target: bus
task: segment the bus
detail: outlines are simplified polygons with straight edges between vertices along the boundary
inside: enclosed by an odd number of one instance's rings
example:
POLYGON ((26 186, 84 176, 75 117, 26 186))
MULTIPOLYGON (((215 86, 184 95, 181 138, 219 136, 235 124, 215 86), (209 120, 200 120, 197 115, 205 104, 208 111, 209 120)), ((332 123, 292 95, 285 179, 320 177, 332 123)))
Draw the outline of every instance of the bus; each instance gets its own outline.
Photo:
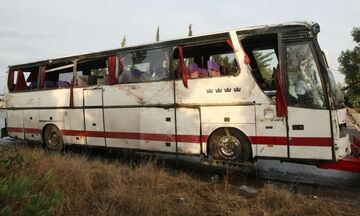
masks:
POLYGON ((6 113, 6 126, 3 130, 8 136, 31 142, 43 143, 48 149, 59 151, 66 145, 79 145, 126 149, 144 152, 200 157, 210 161, 220 161, 233 164, 264 158, 301 163, 319 164, 325 162, 337 162, 348 156, 351 152, 349 137, 346 131, 346 111, 341 93, 336 87, 333 75, 329 68, 324 54, 320 48, 317 39, 320 28, 316 22, 291 22, 281 24, 257 26, 210 34, 189 37, 98 52, 89 53, 9 66, 5 93, 6 113))

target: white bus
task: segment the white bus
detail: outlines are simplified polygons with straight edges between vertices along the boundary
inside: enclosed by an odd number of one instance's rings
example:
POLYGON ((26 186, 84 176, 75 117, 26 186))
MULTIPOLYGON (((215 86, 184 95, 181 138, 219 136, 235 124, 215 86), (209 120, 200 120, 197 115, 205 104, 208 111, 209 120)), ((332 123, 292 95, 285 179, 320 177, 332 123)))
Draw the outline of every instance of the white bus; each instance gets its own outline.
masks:
POLYGON ((317 41, 317 35, 320 30, 318 23, 294 22, 276 25, 259 26, 136 46, 9 66, 7 89, 5 93, 6 107, 6 131, 9 136, 24 140, 42 143, 51 150, 60 150, 66 145, 100 146, 179 155, 191 155, 208 159, 229 162, 255 161, 258 157, 305 163, 337 162, 350 154, 350 144, 345 122, 346 110, 324 56, 317 41))

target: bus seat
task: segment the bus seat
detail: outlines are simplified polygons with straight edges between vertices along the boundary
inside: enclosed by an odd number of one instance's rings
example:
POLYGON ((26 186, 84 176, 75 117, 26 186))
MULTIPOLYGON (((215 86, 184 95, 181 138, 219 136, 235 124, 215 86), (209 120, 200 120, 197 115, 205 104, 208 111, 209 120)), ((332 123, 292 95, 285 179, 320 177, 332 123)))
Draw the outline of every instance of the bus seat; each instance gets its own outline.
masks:
POLYGON ((201 77, 205 77, 209 76, 208 70, 204 68, 200 68, 199 71, 200 78, 201 77))
POLYGON ((70 87, 70 83, 66 81, 58 81, 57 83, 57 87, 60 88, 69 88, 70 87))
POLYGON ((47 88, 56 88, 56 85, 54 81, 52 81, 46 80, 44 83, 44 87, 47 88))
POLYGON ((196 63, 192 63, 194 64, 190 64, 188 67, 188 69, 190 76, 190 78, 198 78, 199 76, 199 69, 197 64, 196 63))
POLYGON ((214 61, 211 60, 207 61, 208 71, 210 76, 213 77, 217 76, 221 76, 220 70, 220 66, 214 61))

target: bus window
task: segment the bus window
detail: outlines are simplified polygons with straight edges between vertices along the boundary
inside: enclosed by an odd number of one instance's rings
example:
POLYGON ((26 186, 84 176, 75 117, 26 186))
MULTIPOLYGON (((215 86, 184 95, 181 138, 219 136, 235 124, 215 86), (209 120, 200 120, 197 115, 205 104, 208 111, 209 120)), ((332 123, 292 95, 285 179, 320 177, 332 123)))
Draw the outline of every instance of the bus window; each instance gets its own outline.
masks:
POLYGON ((73 68, 69 69, 67 70, 69 71, 64 71, 58 72, 60 71, 54 71, 48 72, 45 74, 44 89, 66 88, 69 88, 73 76, 73 72, 70 70, 73 68))
POLYGON ((257 69, 253 71, 254 75, 258 81, 259 84, 266 94, 271 94, 271 91, 275 91, 275 74, 278 64, 278 60, 274 49, 256 49, 252 51, 254 57, 257 65, 257 69))
MULTIPOLYGON (((189 78, 215 77, 227 75, 237 75, 239 69, 234 55, 231 47, 224 41, 220 42, 191 46, 183 47, 184 62, 188 70, 189 74, 189 78)), ((178 52, 177 48, 174 52, 173 61, 173 69, 176 77, 180 79, 180 75, 177 70, 178 66, 178 52)))
POLYGON ((276 91, 275 84, 275 73, 278 66, 277 48, 278 44, 277 34, 267 34, 265 35, 261 35, 249 36, 244 38, 240 38, 242 44, 245 52, 248 56, 250 60, 250 64, 251 72, 258 85, 264 92, 268 96, 273 99, 275 99, 276 91))
POLYGON ((108 84, 107 80, 108 74, 108 70, 106 62, 106 58, 99 58, 101 59, 96 59, 80 61, 77 64, 77 75, 76 73, 77 82, 76 86, 78 87, 82 87, 96 85, 103 85, 108 84))
POLYGON ((310 108, 325 108, 325 100, 320 76, 318 68, 309 43, 305 43, 301 44, 295 44, 287 45, 286 50, 286 62, 288 82, 288 105, 292 106, 310 108))
POLYGON ((143 50, 131 52, 121 56, 120 59, 120 66, 121 70, 118 79, 119 83, 130 83, 149 82, 154 81, 165 80, 169 78, 169 49, 165 48, 166 49, 143 50))
POLYGON ((8 86, 9 84, 9 90, 12 91, 22 91, 33 90, 38 88, 38 80, 39 68, 37 67, 33 67, 35 68, 31 68, 20 70, 15 71, 11 71, 9 72, 13 74, 9 77, 8 86))

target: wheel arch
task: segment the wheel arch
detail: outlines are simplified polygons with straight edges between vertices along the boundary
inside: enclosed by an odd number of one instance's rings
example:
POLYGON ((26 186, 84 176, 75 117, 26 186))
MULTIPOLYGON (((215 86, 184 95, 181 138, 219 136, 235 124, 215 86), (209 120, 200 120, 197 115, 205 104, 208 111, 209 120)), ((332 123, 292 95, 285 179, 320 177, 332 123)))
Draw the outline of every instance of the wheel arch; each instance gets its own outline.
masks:
MULTIPOLYGON (((47 123, 42 127, 41 134, 41 141, 44 145, 44 135, 45 131, 48 126, 52 125, 56 126, 59 130, 63 138, 63 142, 64 140, 63 134, 61 128, 60 126, 59 128, 59 125, 55 123, 47 123)), ((64 143, 65 145, 65 142, 64 143)))
POLYGON ((218 131, 222 130, 226 128, 236 130, 238 132, 246 139, 250 146, 250 156, 249 160, 254 158, 253 155, 252 145, 251 140, 249 137, 249 136, 245 131, 233 126, 225 127, 227 126, 219 126, 221 127, 214 128, 209 135, 206 144, 206 151, 207 155, 210 155, 210 148, 209 148, 211 137, 214 134, 218 131))

